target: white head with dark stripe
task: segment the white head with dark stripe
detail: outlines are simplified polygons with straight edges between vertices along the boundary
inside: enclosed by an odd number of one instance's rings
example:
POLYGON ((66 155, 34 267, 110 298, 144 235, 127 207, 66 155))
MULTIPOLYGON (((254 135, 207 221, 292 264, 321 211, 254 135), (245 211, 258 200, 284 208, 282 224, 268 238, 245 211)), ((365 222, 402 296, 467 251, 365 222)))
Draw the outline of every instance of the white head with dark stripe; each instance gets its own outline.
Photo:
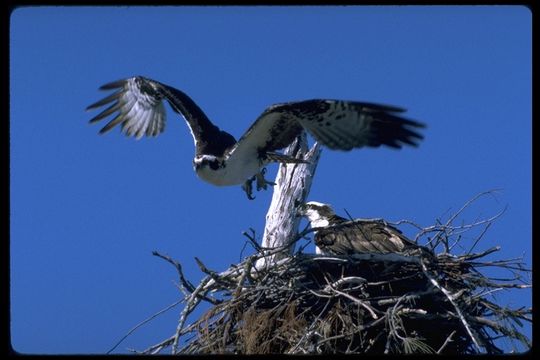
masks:
POLYGON ((314 201, 311 201, 301 205, 298 209, 298 215, 307 217, 306 218, 310 221, 311 227, 325 227, 331 225, 332 219, 337 216, 334 211, 330 205, 314 201))

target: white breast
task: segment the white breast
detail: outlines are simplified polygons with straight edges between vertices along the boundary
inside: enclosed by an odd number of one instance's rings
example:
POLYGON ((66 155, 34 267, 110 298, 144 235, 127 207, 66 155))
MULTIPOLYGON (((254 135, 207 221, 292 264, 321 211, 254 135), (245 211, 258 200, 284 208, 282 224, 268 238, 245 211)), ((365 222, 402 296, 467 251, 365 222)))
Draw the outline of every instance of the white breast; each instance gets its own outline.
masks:
POLYGON ((245 184, 243 183, 259 172, 262 166, 257 158, 253 157, 250 157, 241 162, 236 159, 232 162, 230 158, 225 164, 225 167, 221 167, 216 170, 214 170, 207 166, 199 168, 196 172, 199 178, 214 185, 221 186, 228 186, 245 184))

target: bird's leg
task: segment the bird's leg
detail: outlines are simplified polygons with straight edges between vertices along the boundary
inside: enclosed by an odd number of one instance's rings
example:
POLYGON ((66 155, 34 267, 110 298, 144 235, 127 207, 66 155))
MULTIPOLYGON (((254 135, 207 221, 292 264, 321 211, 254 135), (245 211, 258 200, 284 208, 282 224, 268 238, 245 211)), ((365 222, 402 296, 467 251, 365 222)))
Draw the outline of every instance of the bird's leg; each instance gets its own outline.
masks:
POLYGON ((273 182, 269 181, 264 178, 264 174, 266 173, 266 168, 262 168, 260 172, 255 175, 256 179, 257 190, 259 191, 262 189, 267 190, 267 185, 275 186, 276 184, 273 182))
MULTIPOLYGON (((264 178, 264 174, 266 173, 266 168, 262 168, 258 173, 249 179, 242 185, 242 189, 247 193, 248 199, 253 200, 255 197, 252 196, 253 187, 252 183, 256 180, 256 188, 258 192, 262 189, 267 190, 268 185, 275 186, 276 183, 269 181, 264 178)), ((309 161, 302 159, 282 154, 270 152, 260 153, 259 156, 269 162, 290 163, 302 164, 303 163, 309 163, 309 161)))
POLYGON ((256 176, 254 176, 249 179, 245 181, 245 182, 242 186, 242 188, 245 192, 249 200, 252 200, 256 198, 252 195, 253 186, 252 188, 252 182, 255 180, 256 176))
POLYGON ((262 189, 267 190, 267 184, 272 186, 277 185, 273 182, 269 181, 264 178, 264 174, 266 173, 266 168, 262 168, 261 171, 249 179, 242 185, 242 189, 246 192, 247 197, 252 201, 256 197, 252 196, 253 188, 253 184, 252 186, 253 181, 256 181, 256 188, 258 192, 262 189))

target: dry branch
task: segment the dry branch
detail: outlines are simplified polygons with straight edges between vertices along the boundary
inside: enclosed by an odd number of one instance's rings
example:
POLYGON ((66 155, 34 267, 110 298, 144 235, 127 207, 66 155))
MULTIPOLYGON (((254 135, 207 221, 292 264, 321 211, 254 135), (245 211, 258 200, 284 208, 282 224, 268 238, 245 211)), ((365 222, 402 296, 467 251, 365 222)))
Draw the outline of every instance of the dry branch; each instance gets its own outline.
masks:
POLYGON ((320 147, 316 142, 308 152, 307 135, 303 132, 294 142, 285 149, 284 153, 289 156, 303 159, 309 163, 280 164, 277 175, 272 200, 267 213, 265 227, 262 240, 262 249, 269 249, 282 248, 284 250, 262 258, 256 263, 256 268, 261 268, 293 253, 294 248, 292 244, 287 243, 297 235, 300 218, 293 214, 300 203, 305 203, 310 190, 312 181, 317 167, 321 151, 320 147))

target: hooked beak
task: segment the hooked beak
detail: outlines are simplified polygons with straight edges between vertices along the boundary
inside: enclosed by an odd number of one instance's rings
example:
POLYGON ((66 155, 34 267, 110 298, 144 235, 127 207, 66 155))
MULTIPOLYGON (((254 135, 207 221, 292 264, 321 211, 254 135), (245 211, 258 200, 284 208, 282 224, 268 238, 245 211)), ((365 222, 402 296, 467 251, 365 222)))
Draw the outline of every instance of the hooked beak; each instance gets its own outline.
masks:
POLYGON ((305 204, 301 204, 297 207, 296 211, 296 215, 297 217, 301 217, 306 215, 306 208, 305 204))

